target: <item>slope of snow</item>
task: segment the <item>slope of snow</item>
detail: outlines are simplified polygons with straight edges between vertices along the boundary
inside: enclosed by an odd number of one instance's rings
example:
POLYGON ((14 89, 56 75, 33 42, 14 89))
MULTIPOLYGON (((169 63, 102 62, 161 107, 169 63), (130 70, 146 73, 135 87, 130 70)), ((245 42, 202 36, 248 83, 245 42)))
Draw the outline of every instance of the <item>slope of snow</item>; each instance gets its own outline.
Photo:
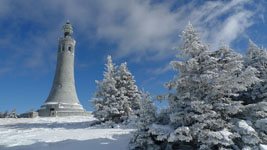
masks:
POLYGON ((14 119, 10 118, 6 119, 0 119, 0 150, 25 150, 23 149, 32 150, 43 150, 47 149, 52 150, 71 150, 75 149, 80 150, 86 150, 90 149, 101 150, 127 150, 129 141, 131 137, 131 133, 135 129, 129 129, 124 127, 108 128, 101 126, 89 126, 95 122, 95 118, 91 117, 56 117, 54 118, 24 118, 14 119))

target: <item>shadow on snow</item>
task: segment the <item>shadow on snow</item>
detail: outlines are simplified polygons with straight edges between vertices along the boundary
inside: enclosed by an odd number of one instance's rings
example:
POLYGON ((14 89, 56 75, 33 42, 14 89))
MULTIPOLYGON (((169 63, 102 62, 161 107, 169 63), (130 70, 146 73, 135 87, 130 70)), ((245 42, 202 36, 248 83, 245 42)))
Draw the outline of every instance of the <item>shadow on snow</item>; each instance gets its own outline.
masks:
POLYGON ((91 127, 98 122, 95 120, 92 121, 76 122, 66 122, 62 123, 58 122, 46 123, 22 123, 14 124, 4 125, 0 125, 0 127, 15 129, 26 130, 26 129, 35 128, 52 128, 50 129, 57 128, 74 129, 81 129, 91 127))
POLYGON ((0 144, 0 150, 48 150, 109 150, 113 149, 118 150, 125 150, 129 149, 128 146, 131 136, 131 134, 125 134, 121 135, 114 135, 112 138, 114 139, 103 138, 87 140, 82 141, 76 140, 68 140, 57 142, 50 143, 42 142, 38 142, 31 145, 15 146, 11 147, 1 146, 0 144))

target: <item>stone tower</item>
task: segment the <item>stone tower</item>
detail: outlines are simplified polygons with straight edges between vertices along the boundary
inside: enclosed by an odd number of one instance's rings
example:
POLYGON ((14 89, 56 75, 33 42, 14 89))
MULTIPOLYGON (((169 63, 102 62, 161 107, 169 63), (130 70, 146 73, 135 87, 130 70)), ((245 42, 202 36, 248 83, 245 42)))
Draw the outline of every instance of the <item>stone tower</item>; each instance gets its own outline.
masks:
POLYGON ((74 75, 74 64, 75 44, 76 42, 71 36, 73 32, 73 27, 68 21, 62 28, 64 36, 59 39, 56 72, 54 78, 53 85, 49 95, 45 102, 38 111, 40 116, 64 116, 83 115, 87 114, 80 103, 76 93, 74 75))

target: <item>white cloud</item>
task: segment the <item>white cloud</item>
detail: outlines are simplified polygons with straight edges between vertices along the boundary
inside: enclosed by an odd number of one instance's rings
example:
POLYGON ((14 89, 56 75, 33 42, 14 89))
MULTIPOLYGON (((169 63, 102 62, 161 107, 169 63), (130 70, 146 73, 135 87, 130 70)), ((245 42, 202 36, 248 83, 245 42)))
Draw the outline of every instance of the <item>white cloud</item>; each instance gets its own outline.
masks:
POLYGON ((131 54, 135 54, 138 56, 145 56, 147 52, 157 52, 163 51, 173 46, 173 36, 176 35, 177 27, 176 14, 170 12, 168 7, 164 5, 153 5, 148 1, 136 1, 130 0, 127 2, 121 3, 121 0, 112 1, 112 5, 106 4, 102 11, 99 15, 97 25, 97 35, 99 38, 103 38, 111 42, 118 44, 119 49, 116 53, 118 57, 122 57, 131 54))
POLYGON ((212 49, 217 49, 222 43, 229 45, 234 41, 240 36, 244 36, 246 29, 253 25, 256 19, 258 14, 257 13, 261 10, 251 10, 253 9, 248 10, 246 6, 249 5, 254 7, 258 7, 255 4, 248 0, 233 0, 229 2, 215 1, 209 1, 205 3, 196 10, 191 11, 190 15, 190 19, 192 23, 197 29, 201 34, 201 38, 210 45, 212 49))
POLYGON ((217 48, 222 42, 229 45, 245 32, 247 28, 254 24, 255 18, 259 10, 248 10, 246 6, 249 5, 256 7, 258 7, 248 0, 233 0, 228 2, 216 1, 207 1, 201 4, 197 1, 193 1, 183 6, 179 7, 175 10, 171 10, 171 6, 167 2, 152 4, 152 1, 126 1, 116 0, 111 3, 106 4, 102 12, 98 14, 98 20, 96 24, 97 28, 97 35, 100 39, 103 38, 118 45, 117 54, 118 57, 128 56, 135 53, 139 59, 151 57, 157 60, 160 58, 166 59, 174 54, 170 49, 178 44, 178 36, 189 21, 194 25, 201 34, 204 41, 211 45, 213 49, 217 48))
MULTIPOLYGON (((255 23, 255 18, 260 16, 258 9, 247 9, 246 5, 253 7, 259 7, 252 2, 248 0, 216 1, 208 1, 200 2, 195 0, 177 8, 173 8, 171 1, 166 1, 155 3, 151 0, 114 0, 110 1, 104 0, 92 1, 80 0, 65 0, 49 1, 43 0, 37 1, 33 0, 8 2, 8 0, 4 0, 0 2, 0 19, 8 17, 19 21, 13 24, 15 30, 21 26, 21 20, 28 22, 33 22, 40 25, 47 31, 43 34, 31 33, 30 39, 31 45, 27 47, 29 55, 25 62, 27 67, 37 67, 46 62, 44 59, 50 58, 52 49, 47 51, 50 47, 46 45, 56 45, 55 39, 61 34, 59 30, 66 20, 70 19, 75 28, 75 32, 81 34, 91 40, 99 40, 116 45, 112 51, 115 55, 115 58, 119 58, 129 56, 137 61, 144 59, 151 59, 155 60, 166 59, 174 56, 175 52, 170 49, 178 45, 179 35, 189 20, 201 34, 204 41, 211 45, 212 48, 216 48, 222 41, 226 44, 230 44, 245 33, 246 29, 255 23)), ((13 44, 12 38, 8 44, 13 44)), ((9 42, 0 38, 0 41, 9 42)))
POLYGON ((252 15, 252 13, 250 12, 243 11, 229 17, 223 24, 221 30, 214 36, 214 40, 213 42, 215 46, 219 46, 220 42, 219 44, 218 42, 222 41, 229 45, 230 43, 236 39, 237 39, 237 37, 243 33, 244 33, 245 29, 246 29, 254 23, 249 19, 252 15))
POLYGON ((168 64, 163 67, 158 68, 153 70, 149 70, 148 68, 148 73, 153 73, 151 74, 159 75, 164 73, 168 71, 173 69, 172 65, 170 64, 168 64))

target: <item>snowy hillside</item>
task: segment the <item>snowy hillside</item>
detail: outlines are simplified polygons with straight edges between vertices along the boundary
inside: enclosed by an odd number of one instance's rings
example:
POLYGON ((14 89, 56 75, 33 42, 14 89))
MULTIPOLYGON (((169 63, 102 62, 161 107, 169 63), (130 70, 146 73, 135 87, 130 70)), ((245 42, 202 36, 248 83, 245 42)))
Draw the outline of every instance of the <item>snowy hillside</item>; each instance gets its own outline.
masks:
POLYGON ((128 144, 131 137, 131 133, 135 129, 129 129, 122 127, 108 128, 98 125, 99 126, 89 127, 94 121, 95 123, 95 118, 91 117, 58 117, 54 118, 27 118, 11 119, 13 118, 0 119, 0 150, 65 150, 86 150, 90 149, 95 150, 124 150, 128 149, 128 144))

